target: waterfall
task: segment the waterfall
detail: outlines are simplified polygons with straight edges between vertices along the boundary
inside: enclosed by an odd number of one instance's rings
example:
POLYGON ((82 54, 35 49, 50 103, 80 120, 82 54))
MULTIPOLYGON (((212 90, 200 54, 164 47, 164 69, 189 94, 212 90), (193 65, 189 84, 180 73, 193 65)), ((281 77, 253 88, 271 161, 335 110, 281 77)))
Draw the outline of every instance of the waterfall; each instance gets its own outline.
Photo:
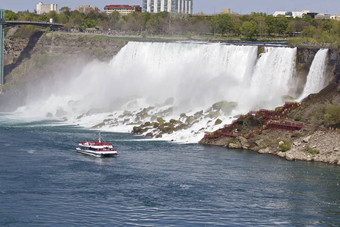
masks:
POLYGON ((320 49, 315 56, 311 66, 303 92, 299 99, 301 100, 308 96, 308 95, 317 93, 322 90, 325 86, 325 81, 326 63, 327 59, 328 49, 320 49))
POLYGON ((296 53, 296 48, 266 47, 264 53, 258 56, 256 46, 248 46, 228 45, 217 43, 194 43, 130 42, 108 63, 95 61, 87 65, 75 76, 71 76, 65 81, 48 85, 52 93, 33 98, 28 98, 26 106, 19 108, 18 112, 34 115, 63 117, 70 123, 90 127, 96 126, 104 130, 130 132, 133 126, 162 117, 166 120, 179 119, 184 113, 188 116, 195 116, 196 120, 190 127, 162 138, 188 142, 196 142, 201 139, 205 131, 211 131, 221 127, 215 124, 217 117, 225 123, 230 122, 235 115, 259 108, 273 108, 283 103, 282 96, 289 95, 290 81, 294 74, 296 53), (233 102, 231 110, 217 113, 212 109, 212 105, 221 101, 233 102))
POLYGON ((254 73, 252 77, 251 86, 252 97, 255 97, 256 100, 252 101, 256 106, 269 108, 276 104, 282 102, 282 96, 287 95, 290 89, 290 83, 295 71, 295 61, 297 49, 295 48, 270 47, 266 47, 265 50, 255 67, 254 73))

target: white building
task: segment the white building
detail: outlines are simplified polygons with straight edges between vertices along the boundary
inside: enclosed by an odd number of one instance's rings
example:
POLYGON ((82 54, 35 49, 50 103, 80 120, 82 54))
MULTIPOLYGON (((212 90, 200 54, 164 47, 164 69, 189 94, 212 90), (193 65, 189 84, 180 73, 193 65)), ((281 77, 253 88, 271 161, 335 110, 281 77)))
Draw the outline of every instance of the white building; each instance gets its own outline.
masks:
POLYGON ((334 15, 330 16, 330 19, 335 20, 336 20, 340 21, 340 14, 336 15, 334 15))
POLYGON ((306 14, 308 14, 306 13, 310 11, 295 12, 287 11, 276 11, 276 13, 275 11, 273 15, 274 17, 281 16, 290 17, 297 18, 301 18, 306 14))
POLYGON ((39 2, 36 6, 36 12, 38 15, 42 14, 46 14, 50 12, 50 11, 54 11, 58 12, 58 5, 56 4, 44 4, 41 2, 39 2))
POLYGON ((173 13, 192 14, 193 12, 193 0, 143 0, 143 12, 157 13, 167 11, 165 12, 173 13))
POLYGON ((295 18, 302 18, 305 14, 302 12, 292 12, 292 17, 295 18))
POLYGON ((275 17, 280 16, 285 16, 286 15, 286 11, 278 11, 274 12, 273 16, 275 17))

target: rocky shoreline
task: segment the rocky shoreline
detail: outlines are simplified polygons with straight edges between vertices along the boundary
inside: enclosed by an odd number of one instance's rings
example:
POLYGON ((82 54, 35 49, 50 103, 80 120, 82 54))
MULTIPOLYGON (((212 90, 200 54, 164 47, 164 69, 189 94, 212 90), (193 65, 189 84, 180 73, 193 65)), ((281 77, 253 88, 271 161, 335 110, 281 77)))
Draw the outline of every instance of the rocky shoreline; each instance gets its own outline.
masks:
POLYGON ((271 130, 253 140, 248 140, 243 137, 238 137, 231 142, 229 138, 222 138, 218 139, 213 142, 209 142, 201 141, 201 144, 208 145, 223 146, 232 149, 240 149, 251 150, 263 154, 268 154, 275 155, 290 161, 312 161, 340 165, 340 130, 335 130, 323 131, 319 130, 301 137, 293 139, 291 139, 291 148, 287 151, 282 151, 280 148, 280 144, 284 144, 287 139, 295 136, 296 134, 285 133, 280 131, 271 130), (271 139, 277 135, 281 135, 279 139, 271 139))
POLYGON ((290 161, 297 160, 322 162, 331 164, 340 165, 340 93, 339 74, 337 74, 331 84, 316 95, 312 95, 307 98, 301 103, 291 103, 273 110, 261 110, 256 112, 252 112, 240 117, 230 125, 212 133, 208 133, 199 143, 203 145, 208 145, 223 146, 232 149, 245 149, 255 151, 261 154, 269 154, 276 155, 290 161))

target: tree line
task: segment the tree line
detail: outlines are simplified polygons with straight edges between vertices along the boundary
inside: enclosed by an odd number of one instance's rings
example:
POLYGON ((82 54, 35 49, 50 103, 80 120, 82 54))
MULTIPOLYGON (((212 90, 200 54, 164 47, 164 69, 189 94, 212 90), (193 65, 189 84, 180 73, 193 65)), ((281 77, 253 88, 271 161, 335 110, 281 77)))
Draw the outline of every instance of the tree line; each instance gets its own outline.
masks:
POLYGON ((284 16, 280 16, 276 17, 262 13, 251 13, 250 15, 220 14, 211 16, 199 15, 186 15, 172 14, 165 12, 155 14, 145 13, 132 13, 122 17, 117 11, 109 15, 105 13, 94 10, 86 14, 76 11, 72 11, 67 7, 62 7, 59 14, 53 11, 46 14, 40 15, 28 12, 21 12, 15 13, 7 10, 5 16, 6 20, 43 21, 49 21, 49 18, 53 18, 54 22, 65 24, 64 30, 70 30, 73 28, 78 28, 82 30, 89 28, 99 27, 104 30, 113 30, 123 32, 128 32, 138 34, 150 34, 155 35, 160 34, 181 35, 185 34, 198 35, 210 35, 218 37, 235 37, 253 40, 267 38, 280 38, 299 37, 299 42, 318 43, 331 43, 340 46, 340 22, 335 20, 325 19, 326 20, 314 19, 307 15, 302 18, 288 18, 284 16))

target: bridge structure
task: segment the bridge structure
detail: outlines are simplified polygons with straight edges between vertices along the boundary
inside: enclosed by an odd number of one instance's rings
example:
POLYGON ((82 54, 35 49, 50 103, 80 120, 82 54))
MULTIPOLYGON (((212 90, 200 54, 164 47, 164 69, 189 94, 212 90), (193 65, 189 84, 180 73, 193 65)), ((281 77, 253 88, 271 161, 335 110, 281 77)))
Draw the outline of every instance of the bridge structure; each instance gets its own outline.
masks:
POLYGON ((62 24, 45 22, 33 21, 5 21, 5 10, 1 9, 0 10, 0 58, 0 86, 4 84, 5 83, 4 78, 4 30, 6 26, 28 25, 34 25, 43 27, 58 28, 65 26, 62 24))

